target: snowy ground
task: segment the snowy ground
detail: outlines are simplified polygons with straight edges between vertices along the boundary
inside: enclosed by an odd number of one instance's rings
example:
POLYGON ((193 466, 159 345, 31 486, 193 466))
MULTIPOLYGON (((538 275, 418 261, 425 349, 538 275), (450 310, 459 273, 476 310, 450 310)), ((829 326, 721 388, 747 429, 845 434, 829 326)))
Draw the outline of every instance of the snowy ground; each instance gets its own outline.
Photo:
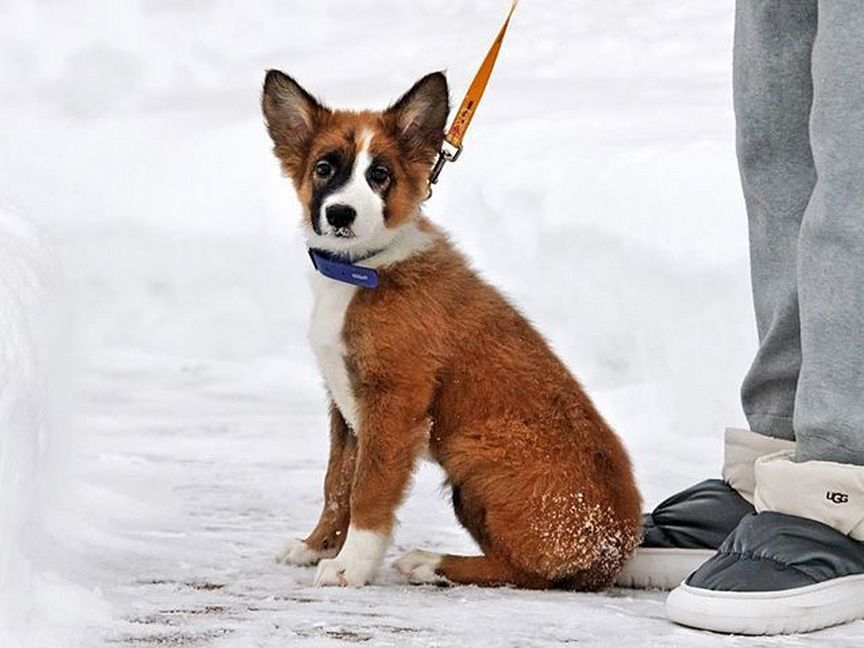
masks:
MULTIPOLYGON (((304 335, 310 302, 296 205, 270 154, 257 103, 264 68, 280 66, 335 105, 383 106, 428 70, 446 68, 457 101, 506 10, 504 0, 252 1, 139 0, 135 2, 0 0, 0 201, 16 206, 37 224, 60 269, 39 256, 24 262, 54 275, 63 299, 50 319, 66 341, 59 384, 71 383, 46 429, 36 413, 13 419, 3 404, 28 394, 33 385, 0 370, 0 518, 0 635, 2 647, 377 645, 440 646, 662 645, 666 646, 861 645, 864 622, 804 637, 748 640, 691 632, 662 620, 662 594, 615 591, 603 595, 406 587, 388 567, 373 588, 355 591, 309 588, 312 571, 277 566, 272 557, 287 539, 307 533, 317 516, 326 451, 324 397, 304 335)), ((486 101, 477 116, 462 161, 447 170, 427 210, 540 327, 587 387, 630 447, 647 504, 718 471, 721 427, 742 424, 736 389, 755 346, 746 257, 746 227, 734 159, 730 88, 732 3, 526 0, 518 11, 486 101)), ((391 557, 414 546, 466 552, 471 544, 452 517, 437 469, 424 465, 403 514, 391 557)), ((37 367, 30 345, 6 339, 8 357, 37 367)), ((30 239, 0 222, 0 242, 30 239)), ((0 257, 1 284, 16 263, 0 257)))

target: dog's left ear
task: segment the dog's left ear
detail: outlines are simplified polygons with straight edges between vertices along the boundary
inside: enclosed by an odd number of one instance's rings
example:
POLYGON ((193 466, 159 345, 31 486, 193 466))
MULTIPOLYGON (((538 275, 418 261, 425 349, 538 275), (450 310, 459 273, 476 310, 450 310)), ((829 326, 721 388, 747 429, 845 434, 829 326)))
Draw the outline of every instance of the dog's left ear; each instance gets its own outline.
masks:
POLYGON ((393 120, 397 136, 408 145, 409 150, 420 156, 424 161, 428 159, 430 164, 442 145, 447 117, 449 113, 449 101, 447 80, 443 72, 435 72, 425 76, 415 83, 413 87, 393 104, 384 114, 393 120))

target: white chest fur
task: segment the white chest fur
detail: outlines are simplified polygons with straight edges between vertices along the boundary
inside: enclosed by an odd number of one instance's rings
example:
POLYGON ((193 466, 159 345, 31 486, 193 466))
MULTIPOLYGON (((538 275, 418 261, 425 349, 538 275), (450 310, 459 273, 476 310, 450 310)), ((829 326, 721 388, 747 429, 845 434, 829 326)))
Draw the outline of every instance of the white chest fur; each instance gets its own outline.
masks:
MULTIPOLYGON (((327 388, 337 408, 355 433, 359 430, 359 413, 357 400, 353 391, 345 360, 346 349, 343 334, 346 313, 352 299, 361 288, 329 279, 313 271, 311 277, 314 299, 314 304, 309 338, 327 388)), ((364 261, 362 265, 375 268, 397 263, 429 248, 440 235, 428 226, 421 227, 416 218, 395 232, 389 230, 391 237, 385 249, 364 261)))
POLYGON ((311 276, 314 298, 314 303, 309 338, 327 388, 336 406, 355 434, 358 429, 359 419, 357 402, 352 387, 345 361, 346 349, 343 336, 343 331, 347 309, 358 288, 351 285, 335 281, 315 273, 311 276))

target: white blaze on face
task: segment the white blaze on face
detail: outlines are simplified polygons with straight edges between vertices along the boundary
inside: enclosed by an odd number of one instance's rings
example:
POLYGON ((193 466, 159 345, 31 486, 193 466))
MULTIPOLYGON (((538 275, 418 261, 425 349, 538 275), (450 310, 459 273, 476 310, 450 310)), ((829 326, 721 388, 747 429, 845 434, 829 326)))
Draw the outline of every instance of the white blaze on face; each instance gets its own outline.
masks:
POLYGON ((372 162, 369 150, 373 134, 367 130, 361 133, 351 175, 346 184, 325 198, 320 207, 319 221, 323 235, 335 238, 335 229, 327 222, 326 211, 329 206, 342 205, 352 207, 356 213, 355 221, 351 226, 353 237, 344 242, 357 246, 374 248, 386 233, 384 218, 384 202, 379 194, 373 190, 366 177, 372 162))

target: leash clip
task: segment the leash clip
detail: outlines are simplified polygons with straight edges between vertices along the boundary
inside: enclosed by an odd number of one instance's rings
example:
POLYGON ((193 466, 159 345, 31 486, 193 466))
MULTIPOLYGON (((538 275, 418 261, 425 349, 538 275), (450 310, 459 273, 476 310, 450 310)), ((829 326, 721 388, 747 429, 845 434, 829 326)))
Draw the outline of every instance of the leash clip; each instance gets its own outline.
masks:
POLYGON ((512 4, 505 20, 496 38, 489 49, 468 90, 445 137, 429 178, 427 199, 432 196, 433 186, 437 182, 441 172, 446 163, 456 161, 462 153, 462 142, 465 135, 482 98, 491 75, 513 13, 517 5, 518 0, 512 0, 512 4))
POLYGON ((433 192, 433 185, 436 184, 444 167, 447 162, 454 162, 460 157, 462 150, 462 145, 454 146, 445 140, 439 153, 430 175, 429 180, 429 186, 427 199, 431 197, 433 192))

